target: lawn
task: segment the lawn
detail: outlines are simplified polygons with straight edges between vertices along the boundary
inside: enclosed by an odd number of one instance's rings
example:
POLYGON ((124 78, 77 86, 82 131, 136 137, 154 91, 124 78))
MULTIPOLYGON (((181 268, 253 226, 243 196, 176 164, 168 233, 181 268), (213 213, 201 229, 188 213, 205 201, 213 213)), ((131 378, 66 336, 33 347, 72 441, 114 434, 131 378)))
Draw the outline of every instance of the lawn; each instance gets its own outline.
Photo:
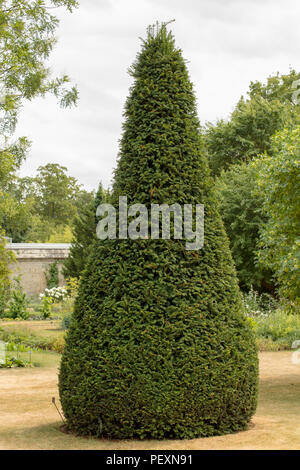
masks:
POLYGON ((0 321, 0 327, 4 328, 7 331, 11 331, 23 333, 28 335, 31 334, 47 338, 57 338, 64 335, 65 332, 61 328, 61 320, 46 320, 37 321, 35 320, 31 321, 27 320, 21 321, 16 322, 15 320, 0 321))
POLYGON ((170 450, 225 449, 300 449, 300 365, 291 364, 291 351, 280 351, 278 352, 260 352, 260 388, 259 403, 257 411, 248 430, 240 433, 218 437, 178 441, 112 441, 101 439, 78 438, 74 436, 65 434, 60 431, 61 420, 51 401, 54 395, 58 402, 57 375, 60 356, 52 352, 34 352, 33 361, 41 366, 31 369, 4 369, 0 371, 0 387, 1 391, 0 410, 0 449, 76 449, 121 450, 146 449, 153 450, 166 449, 170 450))

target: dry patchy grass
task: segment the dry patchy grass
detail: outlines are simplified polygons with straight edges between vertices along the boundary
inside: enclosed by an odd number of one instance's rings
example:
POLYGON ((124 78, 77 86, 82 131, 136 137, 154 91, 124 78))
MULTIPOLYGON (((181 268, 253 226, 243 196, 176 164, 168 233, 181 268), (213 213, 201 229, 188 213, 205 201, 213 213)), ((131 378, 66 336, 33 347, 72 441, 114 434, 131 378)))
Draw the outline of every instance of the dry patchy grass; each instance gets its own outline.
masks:
POLYGON ((61 328, 61 320, 49 320, 35 321, 37 320, 29 321, 31 320, 22 321, 8 320, 0 322, 0 326, 4 329, 9 332, 16 332, 22 334, 32 335, 48 338, 56 338, 64 336, 65 332, 61 328))
POLYGON ((51 402, 52 395, 58 399, 57 384, 57 366, 59 355, 51 356, 51 363, 44 362, 45 368, 5 370, 0 371, 0 388, 1 392, 0 409, 0 449, 69 449, 138 450, 142 449, 157 450, 247 449, 300 449, 300 366, 291 364, 291 353, 286 351, 281 352, 266 352, 260 353, 260 391, 258 408, 249 430, 236 434, 202 439, 165 441, 112 441, 101 439, 80 438, 62 433, 59 429, 61 422, 57 413, 51 402))

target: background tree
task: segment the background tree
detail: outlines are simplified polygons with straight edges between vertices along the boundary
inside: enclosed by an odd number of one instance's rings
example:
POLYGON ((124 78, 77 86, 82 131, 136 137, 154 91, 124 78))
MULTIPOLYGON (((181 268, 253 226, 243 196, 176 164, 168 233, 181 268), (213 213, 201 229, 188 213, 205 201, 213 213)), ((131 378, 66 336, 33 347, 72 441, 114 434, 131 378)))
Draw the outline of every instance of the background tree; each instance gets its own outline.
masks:
POLYGON ((21 178, 15 177, 6 188, 5 198, 0 201, 0 224, 4 227, 7 234, 16 242, 71 242, 72 236, 72 228, 75 217, 94 201, 94 193, 82 189, 75 178, 70 176, 66 168, 56 164, 49 164, 39 168, 37 176, 21 178))
POLYGON ((292 97, 295 90, 291 85, 300 78, 300 74, 292 70, 286 75, 276 75, 268 78, 266 86, 259 82, 251 82, 247 99, 241 98, 228 121, 220 120, 215 124, 207 123, 205 135, 209 158, 209 163, 214 175, 219 175, 222 169, 228 169, 232 164, 251 161, 255 157, 265 152, 271 152, 271 138, 276 131, 282 129, 287 123, 299 121, 300 105, 293 103, 292 97))
POLYGON ((300 125, 279 132, 272 138, 272 156, 267 155, 254 161, 253 166, 258 175, 258 192, 263 195, 263 209, 268 218, 267 222, 263 227, 261 233, 261 248, 259 252, 259 261, 274 271, 277 279, 280 293, 283 297, 290 300, 299 307, 300 303, 300 206, 300 125))
POLYGON ((150 208, 151 203, 205 204, 205 247, 199 251, 186 251, 184 240, 123 239, 95 241, 81 282, 61 364, 59 382, 60 397, 68 429, 79 434, 105 436, 112 438, 191 438, 234 432, 245 428, 256 408, 257 380, 257 356, 254 338, 248 323, 241 313, 240 293, 226 235, 218 213, 207 162, 201 143, 194 93, 181 52, 175 46, 173 36, 163 27, 149 28, 147 38, 130 72, 134 79, 125 109, 125 120, 113 190, 112 201, 116 208, 119 195, 127 195, 129 205, 140 202, 150 208))
POLYGON ((58 19, 53 14, 53 7, 63 6, 70 11, 78 5, 77 0, 49 0, 48 7, 44 1, 28 0, 0 0, 0 65, 1 95, 0 108, 4 114, 1 120, 0 135, 10 134, 14 131, 20 109, 24 99, 30 100, 37 96, 43 96, 50 92, 56 96, 62 106, 68 106, 76 102, 77 92, 75 86, 68 90, 64 86, 70 81, 67 75, 52 79, 49 70, 46 66, 46 62, 56 42, 55 31, 59 23, 58 19))
POLYGON ((37 200, 36 201, 38 211, 42 218, 53 221, 57 224, 64 224, 73 219, 76 214, 76 209, 73 202, 80 191, 80 187, 75 178, 67 175, 67 168, 58 164, 50 163, 44 166, 40 166, 37 171, 37 175, 35 179, 37 200))
POLYGON ((242 288, 247 289, 252 285, 259 291, 269 291, 274 288, 272 278, 274 273, 270 263, 266 265, 257 263, 257 251, 260 243, 259 234, 268 217, 267 212, 263 210, 263 194, 257 191, 257 180, 254 175, 254 171, 246 165, 265 152, 272 156, 272 137, 274 132, 286 126, 290 127, 299 124, 300 106, 293 101, 293 95, 295 91, 293 84, 300 78, 300 74, 291 69, 288 74, 284 75, 277 74, 268 78, 266 84, 258 82, 251 82, 247 99, 241 98, 228 121, 218 121, 215 125, 207 124, 205 135, 210 165, 215 176, 222 175, 217 183, 219 189, 220 209, 230 241, 233 256, 237 267, 240 284, 242 288))
POLYGON ((270 150, 270 139, 275 131, 283 127, 285 120, 285 105, 278 100, 270 102, 261 97, 255 97, 254 99, 245 101, 242 97, 233 112, 229 121, 219 120, 216 125, 207 124, 206 141, 209 158, 209 162, 213 175, 219 175, 222 169, 227 169, 234 164, 244 162, 248 162, 260 154, 270 150))
POLYGON ((11 195, 10 190, 16 179, 16 172, 20 167, 27 154, 30 144, 27 138, 23 137, 14 142, 12 137, 22 105, 24 100, 31 100, 37 96, 44 96, 48 93, 54 93, 62 107, 70 106, 76 102, 78 95, 76 87, 69 86, 70 78, 66 75, 56 78, 51 77, 50 71, 47 67, 47 61, 56 42, 55 32, 59 23, 57 17, 53 14, 56 7, 65 7, 71 12, 77 5, 76 0, 50 0, 47 4, 43 1, 31 0, 0 0, 0 225, 5 221, 10 230, 14 232, 16 240, 20 241, 24 235, 28 221, 25 216, 25 208, 19 208, 17 199, 11 195), (17 231, 15 221, 20 219, 20 227, 17 231))
POLYGON ((100 183, 95 197, 92 202, 84 207, 76 218, 74 224, 72 244, 70 250, 69 256, 64 263, 63 273, 66 278, 77 278, 79 279, 85 266, 93 244, 96 239, 96 227, 97 223, 96 216, 96 210, 99 205, 106 200, 106 195, 101 183, 100 183))
POLYGON ((260 292, 265 291, 274 292, 274 283, 272 280, 272 271, 264 266, 257 264, 257 251, 259 250, 260 238, 260 232, 268 219, 267 215, 263 210, 263 193, 257 191, 257 181, 256 172, 252 166, 244 163, 234 165, 227 171, 222 171, 220 176, 216 181, 216 188, 218 197, 219 207, 230 243, 231 251, 237 270, 240 286, 244 290, 249 291, 251 287, 260 292))

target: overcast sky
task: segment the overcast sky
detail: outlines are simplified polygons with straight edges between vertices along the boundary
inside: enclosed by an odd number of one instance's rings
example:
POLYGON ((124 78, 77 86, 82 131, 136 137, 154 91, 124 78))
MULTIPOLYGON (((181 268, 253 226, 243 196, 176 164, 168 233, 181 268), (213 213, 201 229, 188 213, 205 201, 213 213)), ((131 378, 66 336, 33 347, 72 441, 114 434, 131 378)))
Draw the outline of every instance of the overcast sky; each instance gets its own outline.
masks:
POLYGON ((32 141, 32 147, 20 175, 34 175, 38 166, 51 162, 58 163, 67 167, 71 175, 76 177, 87 189, 94 189, 101 180, 106 188, 112 181, 112 171, 115 166, 121 129, 123 107, 132 79, 127 75, 127 70, 134 60, 141 43, 139 37, 144 37, 147 25, 160 21, 177 20, 170 26, 188 64, 191 79, 194 84, 201 124, 228 116, 241 95, 245 95, 251 81, 265 81, 268 76, 277 72, 288 73, 290 66, 300 71, 300 0, 80 0, 80 7, 72 15, 58 9, 58 15, 61 21, 58 33, 58 43, 49 61, 54 74, 67 73, 78 86, 81 95, 77 108, 61 110, 52 96, 24 104, 16 135, 27 135, 32 141))

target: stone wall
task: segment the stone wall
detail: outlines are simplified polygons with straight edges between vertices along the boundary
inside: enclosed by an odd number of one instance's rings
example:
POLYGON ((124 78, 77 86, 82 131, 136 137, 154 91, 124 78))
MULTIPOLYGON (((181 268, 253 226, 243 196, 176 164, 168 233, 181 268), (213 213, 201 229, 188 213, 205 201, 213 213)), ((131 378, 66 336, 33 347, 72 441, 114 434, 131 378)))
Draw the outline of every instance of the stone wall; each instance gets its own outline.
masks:
POLYGON ((46 289, 46 283, 45 272, 49 267, 51 263, 58 261, 59 273, 59 281, 61 286, 64 285, 65 281, 61 272, 63 260, 68 257, 70 246, 70 244, 26 244, 12 243, 7 244, 7 248, 15 253, 17 261, 10 266, 12 272, 11 277, 20 276, 21 286, 28 295, 38 295, 46 289))

